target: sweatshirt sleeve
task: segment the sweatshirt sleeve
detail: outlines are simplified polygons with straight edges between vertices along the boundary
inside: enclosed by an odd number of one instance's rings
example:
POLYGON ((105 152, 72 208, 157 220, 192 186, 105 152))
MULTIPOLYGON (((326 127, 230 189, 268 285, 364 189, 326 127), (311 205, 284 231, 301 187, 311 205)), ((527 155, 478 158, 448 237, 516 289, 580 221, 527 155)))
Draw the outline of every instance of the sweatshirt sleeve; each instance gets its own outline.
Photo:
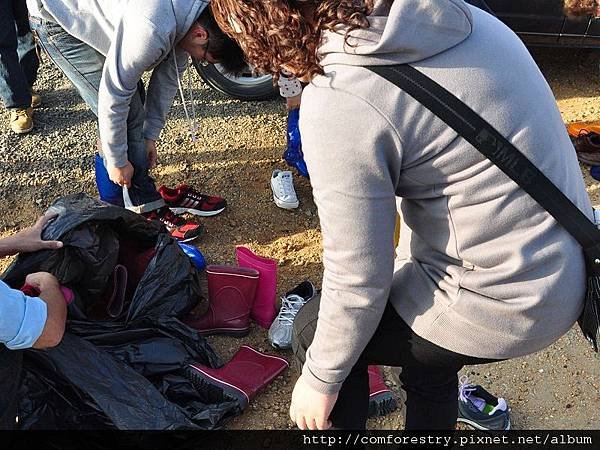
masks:
POLYGON ((118 167, 124 167, 128 161, 127 122, 131 100, 137 89, 138 84, 144 72, 154 66, 156 62, 165 58, 170 49, 166 38, 157 32, 154 26, 150 21, 124 14, 124 18, 116 27, 114 37, 107 55, 99 88, 98 107, 98 114, 99 130, 103 153, 109 166, 118 167))
POLYGON ((169 57, 159 64, 153 71, 148 87, 145 106, 146 117, 144 125, 144 138, 151 140, 157 140, 164 125, 168 114, 177 93, 178 85, 178 77, 182 77, 187 67, 188 59, 188 54, 182 50, 176 50, 169 55, 169 57), (177 58, 177 66, 179 69, 179 74, 177 73, 174 59, 177 58))
POLYGON ((337 392, 373 335, 380 321, 389 297, 393 275, 394 253, 393 239, 396 213, 395 188, 401 165, 401 145, 395 130, 384 117, 365 101, 353 95, 327 88, 317 88, 311 85, 304 91, 300 117, 300 126, 305 156, 322 229, 324 273, 320 307, 315 337, 307 352, 302 376, 316 391, 329 394, 337 392))
POLYGON ((47 316, 47 310, 46 303, 39 298, 26 296, 21 291, 12 289, 0 280, 0 343, 5 344, 7 348, 14 350, 19 349, 31 348, 43 332, 47 316))

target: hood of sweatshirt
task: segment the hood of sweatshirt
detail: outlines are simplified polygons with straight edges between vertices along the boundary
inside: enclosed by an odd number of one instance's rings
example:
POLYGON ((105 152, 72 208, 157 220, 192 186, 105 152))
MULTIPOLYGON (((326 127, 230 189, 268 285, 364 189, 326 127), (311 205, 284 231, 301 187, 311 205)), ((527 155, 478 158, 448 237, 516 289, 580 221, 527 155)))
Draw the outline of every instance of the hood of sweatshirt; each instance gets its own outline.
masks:
POLYGON ((355 65, 379 65, 412 63, 429 58, 457 45, 469 37, 472 31, 472 16, 469 7, 461 0, 378 0, 369 19, 370 28, 352 31, 346 44, 344 28, 340 28, 339 32, 326 32, 323 36, 323 42, 319 50, 322 66, 334 64, 355 65))
MULTIPOLYGON (((208 6, 209 2, 208 0, 172 0, 168 3, 171 3, 176 23, 176 34, 175 43, 178 43, 185 35, 190 28, 194 21, 196 21, 204 9, 208 6)), ((156 1, 161 4, 164 0, 160 0, 156 1)))

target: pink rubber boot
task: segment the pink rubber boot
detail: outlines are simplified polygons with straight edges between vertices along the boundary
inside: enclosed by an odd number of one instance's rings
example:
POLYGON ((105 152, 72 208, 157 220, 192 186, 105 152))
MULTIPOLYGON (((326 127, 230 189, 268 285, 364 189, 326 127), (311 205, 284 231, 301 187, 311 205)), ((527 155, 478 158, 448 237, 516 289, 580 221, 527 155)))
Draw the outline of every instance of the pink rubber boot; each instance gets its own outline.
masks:
POLYGON ((193 384, 207 402, 214 403, 222 403, 226 401, 237 400, 240 410, 244 410, 260 391, 272 381, 290 365, 284 358, 264 354, 244 344, 228 363, 219 368, 215 369, 196 363, 191 363, 185 369, 185 375, 193 384))
POLYGON ((273 259, 262 257, 253 253, 250 249, 241 246, 236 248, 236 258, 239 266, 255 269, 259 272, 259 280, 255 296, 255 300, 251 312, 251 318, 261 327, 268 329, 276 316, 277 262, 273 259))

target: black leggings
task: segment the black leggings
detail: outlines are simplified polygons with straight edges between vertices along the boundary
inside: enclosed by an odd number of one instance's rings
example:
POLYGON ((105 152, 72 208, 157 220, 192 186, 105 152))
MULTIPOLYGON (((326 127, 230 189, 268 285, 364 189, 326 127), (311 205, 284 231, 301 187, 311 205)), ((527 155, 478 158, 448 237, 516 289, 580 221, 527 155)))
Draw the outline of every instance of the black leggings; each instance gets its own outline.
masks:
MULTIPOLYGON (((465 356, 442 348, 416 335, 397 313, 391 304, 388 304, 377 330, 343 384, 330 418, 334 428, 359 430, 365 428, 368 410, 369 392, 367 366, 372 365, 402 366, 400 379, 407 395, 406 402, 406 418, 405 429, 410 430, 421 430, 426 429, 447 430, 454 429, 456 424, 458 403, 458 373, 464 365, 484 364, 498 361, 465 356)), ((320 298, 317 297, 306 304, 298 313, 294 321, 293 350, 298 363, 303 364, 305 360, 305 352, 312 342, 316 329, 320 298)))
POLYGON ((20 378, 22 362, 22 351, 18 351, 8 350, 4 344, 0 344, 0 389, 2 393, 0 396, 0 430, 9 430, 15 428, 15 421, 17 414, 17 393, 20 383, 20 378))

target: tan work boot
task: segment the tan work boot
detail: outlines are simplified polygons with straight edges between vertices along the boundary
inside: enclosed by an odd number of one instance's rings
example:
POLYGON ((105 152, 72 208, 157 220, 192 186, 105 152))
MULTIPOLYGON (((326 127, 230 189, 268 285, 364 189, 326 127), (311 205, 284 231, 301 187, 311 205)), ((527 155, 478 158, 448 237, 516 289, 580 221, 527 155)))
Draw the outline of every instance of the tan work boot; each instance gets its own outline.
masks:
POLYGON ((30 132, 33 128, 33 108, 29 107, 30 108, 20 108, 11 110, 11 116, 10 125, 13 132, 17 134, 24 134, 30 132))
POLYGON ((34 108, 41 106, 42 102, 42 98, 39 94, 34 91, 31 91, 31 107, 34 108))

